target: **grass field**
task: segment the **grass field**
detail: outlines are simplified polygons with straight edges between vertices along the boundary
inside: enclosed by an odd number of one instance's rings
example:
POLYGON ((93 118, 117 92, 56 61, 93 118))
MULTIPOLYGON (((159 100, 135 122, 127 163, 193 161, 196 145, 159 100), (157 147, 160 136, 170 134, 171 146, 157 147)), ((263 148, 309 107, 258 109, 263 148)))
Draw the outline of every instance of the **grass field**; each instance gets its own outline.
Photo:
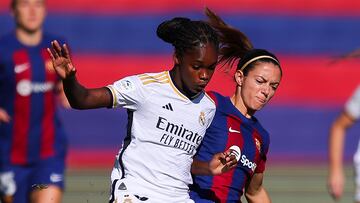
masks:
MULTIPOLYGON (((326 180, 327 170, 325 165, 298 165, 286 165, 274 165, 268 167, 266 174, 264 183, 272 199, 272 203, 329 203, 333 202, 327 193, 326 184, 326 180)), ((66 203, 94 203, 107 202, 108 198, 109 180, 110 169, 96 169, 90 170, 70 169, 67 174, 67 186, 63 202, 66 203)), ((344 197, 337 203, 351 203, 353 195, 353 169, 349 165, 346 169, 347 182, 346 183, 344 197)))

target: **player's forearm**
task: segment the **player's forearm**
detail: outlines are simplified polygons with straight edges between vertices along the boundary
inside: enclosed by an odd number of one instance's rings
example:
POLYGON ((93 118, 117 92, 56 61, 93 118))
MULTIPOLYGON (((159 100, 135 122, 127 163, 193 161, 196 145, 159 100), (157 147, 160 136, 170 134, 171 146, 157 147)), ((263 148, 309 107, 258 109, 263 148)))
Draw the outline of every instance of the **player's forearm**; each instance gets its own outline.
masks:
POLYGON ((330 173, 335 172, 335 173, 341 171, 343 167, 343 154, 344 142, 346 134, 347 129, 354 124, 355 120, 352 116, 345 111, 343 111, 337 118, 332 125, 330 129, 329 140, 329 165, 330 173))
POLYGON ((63 81, 63 85, 65 94, 72 108, 78 109, 82 109, 85 108, 86 104, 85 106, 84 101, 87 95, 87 90, 83 86, 79 84, 75 76, 72 77, 64 80, 63 81))
POLYGON ((68 79, 64 80, 63 79, 64 91, 66 96, 72 108, 79 109, 90 109, 95 108, 106 107, 111 106, 112 101, 111 103, 112 98, 110 93, 109 92, 105 87, 101 88, 91 89, 86 88, 80 84, 77 80, 75 76, 68 79))
POLYGON ((258 190, 254 191, 247 191, 245 194, 246 199, 248 203, 271 203, 271 201, 270 197, 264 187, 261 186, 258 190))
POLYGON ((343 154, 344 141, 345 137, 346 129, 340 126, 335 124, 330 130, 329 147, 329 167, 330 173, 335 172, 342 170, 343 154))
POLYGON ((212 175, 209 165, 209 162, 202 161, 196 160, 194 158, 194 160, 191 167, 191 173, 195 175, 212 175))

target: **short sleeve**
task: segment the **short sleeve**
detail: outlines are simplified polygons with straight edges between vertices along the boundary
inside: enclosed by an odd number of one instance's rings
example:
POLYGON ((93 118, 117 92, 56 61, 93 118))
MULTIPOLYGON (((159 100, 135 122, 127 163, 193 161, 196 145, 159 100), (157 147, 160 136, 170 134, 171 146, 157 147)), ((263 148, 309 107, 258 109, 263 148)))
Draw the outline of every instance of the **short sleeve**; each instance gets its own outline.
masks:
MULTIPOLYGON (((269 149, 270 140, 269 139, 266 139, 261 145, 260 159, 257 164, 257 166, 255 170, 255 173, 263 173, 265 171, 268 151, 269 149)), ((268 136, 266 136, 266 138, 270 137, 268 136)))
POLYGON ((255 170, 255 173, 263 173, 265 170, 265 168, 267 157, 266 153, 265 155, 262 155, 260 161, 259 161, 255 170))
POLYGON ((128 109, 134 110, 138 109, 139 105, 144 102, 145 102, 146 98, 146 91, 143 85, 139 80, 140 79, 136 76, 130 76, 117 81, 113 84, 107 86, 111 92, 113 100, 113 108, 118 107, 122 107, 128 109))
POLYGON ((360 86, 358 86, 356 90, 355 90, 353 94, 347 102, 346 101, 345 107, 345 111, 355 119, 359 119, 360 115, 360 86))

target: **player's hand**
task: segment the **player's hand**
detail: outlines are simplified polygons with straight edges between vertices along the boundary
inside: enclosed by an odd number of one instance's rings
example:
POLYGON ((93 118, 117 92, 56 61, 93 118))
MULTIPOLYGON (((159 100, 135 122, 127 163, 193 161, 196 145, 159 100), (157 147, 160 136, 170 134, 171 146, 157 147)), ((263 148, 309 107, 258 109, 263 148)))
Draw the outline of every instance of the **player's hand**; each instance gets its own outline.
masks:
POLYGON ((1 122, 8 123, 10 122, 11 118, 8 114, 4 109, 0 108, 0 124, 1 122))
POLYGON ((209 166, 210 170, 213 175, 218 175, 226 172, 236 167, 237 163, 237 159, 236 159, 235 155, 232 154, 230 149, 224 152, 215 154, 209 164, 209 166))
POLYGON ((345 179, 344 174, 342 171, 337 171, 339 172, 333 172, 329 174, 328 181, 328 190, 333 199, 336 200, 340 199, 343 193, 345 179))
POLYGON ((74 76, 76 72, 76 70, 71 60, 68 48, 66 44, 63 44, 61 47, 60 44, 55 40, 51 42, 51 48, 47 48, 47 50, 51 58, 55 70, 59 76, 63 79, 67 79, 74 76))

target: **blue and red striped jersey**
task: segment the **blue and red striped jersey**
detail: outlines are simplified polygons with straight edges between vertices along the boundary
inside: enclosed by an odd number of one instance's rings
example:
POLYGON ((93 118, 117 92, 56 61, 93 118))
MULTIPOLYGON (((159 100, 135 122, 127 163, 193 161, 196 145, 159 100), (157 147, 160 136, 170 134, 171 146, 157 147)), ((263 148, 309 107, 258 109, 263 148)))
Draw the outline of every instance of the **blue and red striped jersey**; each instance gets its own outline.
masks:
POLYGON ((193 177, 193 183, 190 195, 197 202, 208 202, 205 200, 210 200, 214 202, 240 202, 246 182, 251 178, 254 173, 262 173, 265 169, 266 156, 269 146, 269 137, 268 133, 254 116, 250 119, 246 118, 232 103, 229 97, 225 97, 215 92, 209 92, 210 97, 215 101, 217 107, 215 116, 210 126, 207 130, 202 143, 194 159, 205 161, 210 161, 214 154, 228 150, 231 146, 237 146, 240 150, 238 165, 233 169, 223 174, 215 176, 204 176, 198 175, 193 177))
POLYGON ((46 50, 50 45, 51 40, 58 39, 45 33, 40 44, 36 46, 26 46, 20 43, 13 32, 5 36, 0 39, 0 107, 6 110, 11 117, 11 123, 0 123, 0 164, 12 164, 21 165, 35 163, 36 161, 55 156, 64 157, 66 149, 66 139, 65 134, 58 117, 56 107, 56 89, 55 87, 59 80, 54 70, 49 56, 46 50))

